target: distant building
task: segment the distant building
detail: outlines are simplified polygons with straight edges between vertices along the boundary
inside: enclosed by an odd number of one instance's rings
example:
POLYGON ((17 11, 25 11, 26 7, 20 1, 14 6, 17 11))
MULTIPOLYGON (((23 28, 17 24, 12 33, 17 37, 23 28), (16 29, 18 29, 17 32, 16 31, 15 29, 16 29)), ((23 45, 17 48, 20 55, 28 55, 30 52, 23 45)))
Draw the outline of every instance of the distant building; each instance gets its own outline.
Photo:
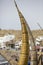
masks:
POLYGON ((16 38, 15 37, 14 35, 8 35, 10 34, 6 35, 2 36, 4 37, 0 37, 0 48, 3 48, 7 46, 8 45, 12 47, 14 46, 14 41, 12 41, 16 38))

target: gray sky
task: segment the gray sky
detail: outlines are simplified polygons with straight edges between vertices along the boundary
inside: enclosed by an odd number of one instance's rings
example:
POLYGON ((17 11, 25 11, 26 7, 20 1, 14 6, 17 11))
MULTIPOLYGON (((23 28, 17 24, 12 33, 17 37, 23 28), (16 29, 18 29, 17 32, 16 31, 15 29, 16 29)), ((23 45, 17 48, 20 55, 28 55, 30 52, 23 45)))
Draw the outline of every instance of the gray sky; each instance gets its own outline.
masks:
MULTIPOLYGON (((16 2, 20 10, 24 16, 27 22, 32 30, 35 29, 40 29, 38 25, 37 24, 38 21, 39 23, 42 27, 43 29, 43 0, 16 0, 16 2)), ((0 28, 5 29, 17 29, 15 30, 21 29, 20 21, 19 18, 18 13, 15 6, 14 1, 15 0, 0 0, 0 28)))

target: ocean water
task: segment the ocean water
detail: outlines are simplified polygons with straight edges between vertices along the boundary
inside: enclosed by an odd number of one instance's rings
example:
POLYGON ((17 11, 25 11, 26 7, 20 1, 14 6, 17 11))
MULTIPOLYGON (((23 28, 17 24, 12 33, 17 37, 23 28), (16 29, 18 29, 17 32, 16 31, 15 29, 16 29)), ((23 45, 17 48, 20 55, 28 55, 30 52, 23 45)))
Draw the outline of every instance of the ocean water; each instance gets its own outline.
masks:
POLYGON ((10 65, 6 59, 1 55, 0 56, 0 65, 10 65))

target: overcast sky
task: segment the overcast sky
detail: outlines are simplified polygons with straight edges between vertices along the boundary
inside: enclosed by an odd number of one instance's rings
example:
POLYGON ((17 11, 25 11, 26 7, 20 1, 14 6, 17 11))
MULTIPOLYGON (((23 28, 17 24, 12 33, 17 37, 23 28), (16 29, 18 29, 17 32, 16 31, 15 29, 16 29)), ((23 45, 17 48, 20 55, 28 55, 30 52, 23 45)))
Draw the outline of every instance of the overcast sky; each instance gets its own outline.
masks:
MULTIPOLYGON (((43 29, 43 0, 16 0, 16 2, 20 10, 24 16, 27 22, 32 30, 35 29, 40 29, 38 25, 37 24, 38 21, 41 26, 43 29)), ((21 29, 21 26, 18 14, 17 10, 14 3, 14 0, 0 0, 0 28, 5 29, 15 29, 16 30, 21 29)))

